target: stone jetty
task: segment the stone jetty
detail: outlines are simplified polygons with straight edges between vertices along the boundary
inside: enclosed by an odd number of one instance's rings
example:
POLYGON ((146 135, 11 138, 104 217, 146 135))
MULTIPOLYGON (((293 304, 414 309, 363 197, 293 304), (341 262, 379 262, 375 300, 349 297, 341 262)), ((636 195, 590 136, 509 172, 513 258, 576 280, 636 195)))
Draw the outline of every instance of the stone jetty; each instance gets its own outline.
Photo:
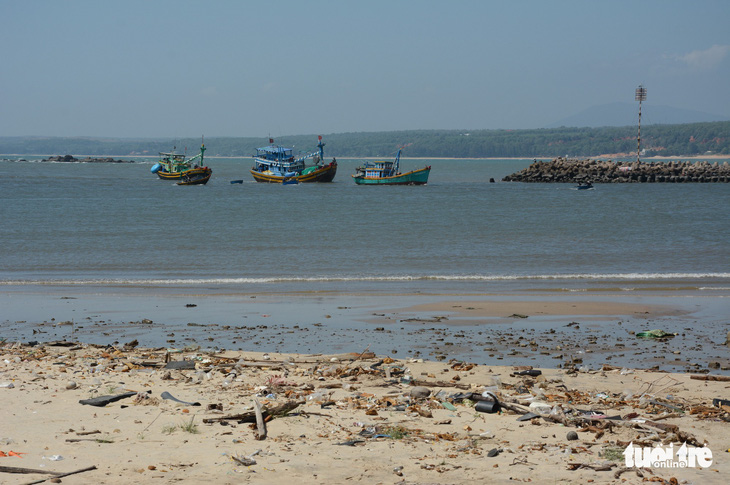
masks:
POLYGON ((41 160, 44 162, 57 162, 80 163, 135 163, 134 160, 128 160, 114 159, 110 157, 98 158, 87 157, 82 159, 78 159, 69 154, 64 156, 52 156, 46 159, 41 160))
POLYGON ((619 162, 588 159, 571 159, 560 157, 548 162, 536 161, 527 168, 503 178, 504 181, 539 183, 705 183, 730 182, 730 164, 726 161, 720 163, 716 162, 698 161, 694 162, 686 161, 619 162))

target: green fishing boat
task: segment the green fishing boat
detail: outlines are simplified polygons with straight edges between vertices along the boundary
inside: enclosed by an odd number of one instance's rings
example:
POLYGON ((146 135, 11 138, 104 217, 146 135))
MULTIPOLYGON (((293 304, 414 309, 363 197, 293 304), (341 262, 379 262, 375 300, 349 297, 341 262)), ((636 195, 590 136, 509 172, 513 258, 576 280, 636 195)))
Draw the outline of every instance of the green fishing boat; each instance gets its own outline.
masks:
POLYGON ((362 166, 357 168, 357 173, 352 175, 356 184, 361 185, 423 185, 427 184, 431 166, 427 166, 424 168, 403 173, 399 173, 399 165, 401 149, 399 149, 396 156, 395 161, 377 161, 367 162, 362 166))
POLYGON ((151 168, 151 172, 164 180, 177 180, 179 185, 197 185, 207 183, 212 174, 212 169, 204 165, 204 153, 206 149, 203 143, 201 143, 200 153, 192 158, 186 158, 186 155, 173 152, 166 153, 161 151, 159 161, 151 168))

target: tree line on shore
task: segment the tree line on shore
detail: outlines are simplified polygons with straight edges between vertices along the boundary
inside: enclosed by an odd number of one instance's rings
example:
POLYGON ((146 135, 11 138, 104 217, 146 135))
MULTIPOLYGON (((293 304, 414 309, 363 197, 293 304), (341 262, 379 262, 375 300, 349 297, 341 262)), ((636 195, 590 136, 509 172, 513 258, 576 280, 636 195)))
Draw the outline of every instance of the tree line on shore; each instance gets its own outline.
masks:
MULTIPOLYGON (((588 157, 604 154, 635 153, 637 148, 637 126, 581 128, 564 127, 544 129, 512 130, 414 130, 383 132, 363 132, 324 134, 325 156, 350 157, 393 157, 399 147, 406 146, 403 156, 431 158, 503 158, 588 157)), ((0 154, 30 154, 53 155, 77 154, 101 156, 155 156, 160 152, 175 150, 195 155, 201 142, 201 138, 151 138, 147 139, 72 137, 0 137, 0 154)), ((641 139, 642 156, 678 157, 714 154, 730 156, 730 122, 706 122, 687 124, 642 126, 641 139)), ((268 139, 249 137, 206 137, 207 156, 248 157, 254 154, 256 148, 268 145, 268 139)), ((275 137, 275 144, 294 148, 295 153, 307 153, 316 149, 317 134, 275 137)))

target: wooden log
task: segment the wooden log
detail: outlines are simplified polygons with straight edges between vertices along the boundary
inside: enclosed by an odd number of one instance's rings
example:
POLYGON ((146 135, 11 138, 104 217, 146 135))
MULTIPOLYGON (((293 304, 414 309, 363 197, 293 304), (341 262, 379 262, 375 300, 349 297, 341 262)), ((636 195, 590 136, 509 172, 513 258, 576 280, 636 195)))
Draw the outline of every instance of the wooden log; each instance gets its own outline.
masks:
POLYGON ((443 381, 429 381, 412 379, 410 383, 414 386, 433 387, 452 387, 464 390, 468 390, 471 389, 471 386, 467 384, 462 384, 453 382, 443 381))
MULTIPOLYGON (((82 469, 66 473, 54 474, 54 478, 61 478, 80 473, 97 469, 95 465, 82 469)), ((35 481, 31 482, 25 485, 34 485, 45 482, 51 478, 46 478, 35 481)))
POLYGON ((707 375, 691 375, 690 378, 696 380, 715 381, 730 382, 730 376, 707 375))
MULTIPOLYGON (((238 414, 211 418, 204 418, 203 421, 205 424, 223 421, 229 421, 246 422, 251 423, 256 422, 256 414, 254 410, 238 414)), ((262 415, 264 419, 271 417, 275 417, 280 416, 289 412, 301 405, 304 404, 304 401, 289 401, 287 402, 269 409, 262 410, 262 415)))
POLYGON ((55 476, 60 473, 46 470, 33 469, 18 467, 0 466, 0 472, 8 473, 29 474, 49 474, 55 476))

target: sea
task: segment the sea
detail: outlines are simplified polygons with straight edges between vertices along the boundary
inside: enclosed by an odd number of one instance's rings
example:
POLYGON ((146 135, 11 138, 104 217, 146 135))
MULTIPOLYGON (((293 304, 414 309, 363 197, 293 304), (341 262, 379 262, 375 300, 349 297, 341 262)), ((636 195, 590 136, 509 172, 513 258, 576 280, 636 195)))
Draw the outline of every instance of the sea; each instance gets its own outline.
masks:
POLYGON ((433 166, 426 186, 357 186, 350 177, 362 160, 340 159, 334 183, 279 186, 254 182, 250 174, 251 159, 207 158, 214 175, 205 186, 179 186, 149 173, 155 159, 145 159, 129 164, 103 163, 47 163, 28 158, 24 161, 0 161, 0 212, 3 222, 0 234, 0 284, 161 284, 261 286, 289 290, 331 287, 356 289, 419 289, 436 284, 444 289, 574 288, 641 285, 725 287, 730 279, 730 184, 603 184, 591 190, 577 190, 570 184, 501 183, 502 177, 529 166, 533 159, 487 160, 401 160, 402 170, 433 166))
MULTIPOLYGON (((433 166, 426 186, 357 186, 351 178, 361 159, 338 159, 338 171, 333 183, 286 185, 256 183, 250 174, 251 158, 206 158, 214 174, 206 186, 179 186, 150 173, 155 158, 135 159, 135 163, 49 163, 28 155, 22 160, 0 159, 0 211, 0 289, 7 307, 0 314, 7 332, 33 338, 23 323, 39 312, 39 319, 51 320, 37 297, 25 303, 21 296, 52 294, 57 302, 81 291, 115 296, 120 289, 134 294, 124 309, 136 308, 162 319, 144 298, 149 290, 158 294, 183 289, 191 302, 202 305, 195 295, 235 295, 290 308, 284 323, 339 325, 342 335, 297 346, 297 340, 276 339, 266 350, 317 352, 364 347, 362 337, 344 333, 367 325, 347 316, 347 298, 325 309, 300 304, 330 294, 353 295, 349 301, 357 303, 360 294, 407 307, 408 295, 501 295, 500 299, 539 295, 543 298, 568 299, 587 292, 595 295, 634 294, 708 298, 712 309, 706 320, 725 338, 729 298, 714 298, 730 294, 730 183, 596 184, 592 190, 578 190, 571 184, 534 184, 500 181, 503 177, 528 167, 534 159, 401 159, 402 171, 433 166), (298 304, 290 304, 290 294, 299 294, 298 304)), ((263 311, 225 316, 225 303, 210 304, 208 313, 191 314, 177 301, 166 314, 180 323, 273 323, 263 311)), ((124 321, 125 312, 91 313, 78 306, 78 317, 124 321)), ((372 350, 391 350, 393 335, 373 340, 372 350)), ((400 346, 417 345, 418 338, 403 331, 400 346)), ((703 337, 721 347, 721 338, 706 329, 703 337)), ((175 345, 159 333, 156 344, 175 345)), ((688 322, 676 321, 679 332, 688 322)), ((666 321, 646 324, 669 327, 666 321)), ((489 360, 480 348, 477 357, 489 360)), ((431 345, 425 336, 421 346, 431 345)), ((140 338, 148 331, 138 328, 140 338)))

